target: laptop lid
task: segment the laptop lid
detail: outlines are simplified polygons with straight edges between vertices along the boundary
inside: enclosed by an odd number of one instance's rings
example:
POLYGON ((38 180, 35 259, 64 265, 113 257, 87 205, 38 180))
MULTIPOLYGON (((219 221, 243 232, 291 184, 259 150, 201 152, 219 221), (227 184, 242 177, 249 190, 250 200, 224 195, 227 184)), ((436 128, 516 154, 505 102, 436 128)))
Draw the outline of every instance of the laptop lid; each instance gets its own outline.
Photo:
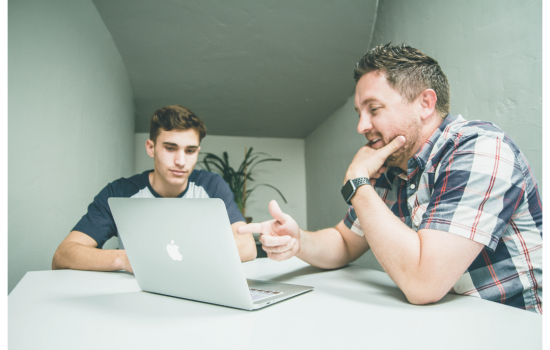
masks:
POLYGON ((121 239, 125 248, 136 279, 141 289, 145 291, 227 306, 250 310, 254 308, 233 235, 224 203, 221 199, 143 198, 109 198, 109 204, 121 239))

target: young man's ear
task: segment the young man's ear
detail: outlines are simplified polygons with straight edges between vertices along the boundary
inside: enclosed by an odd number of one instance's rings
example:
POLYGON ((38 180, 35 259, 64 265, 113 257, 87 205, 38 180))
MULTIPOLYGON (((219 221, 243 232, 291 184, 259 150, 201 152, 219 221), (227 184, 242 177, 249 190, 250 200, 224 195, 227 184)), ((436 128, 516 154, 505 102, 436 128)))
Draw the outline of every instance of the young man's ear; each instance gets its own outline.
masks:
POLYGON ((148 139, 145 144, 147 153, 151 158, 154 158, 154 142, 152 140, 148 139))

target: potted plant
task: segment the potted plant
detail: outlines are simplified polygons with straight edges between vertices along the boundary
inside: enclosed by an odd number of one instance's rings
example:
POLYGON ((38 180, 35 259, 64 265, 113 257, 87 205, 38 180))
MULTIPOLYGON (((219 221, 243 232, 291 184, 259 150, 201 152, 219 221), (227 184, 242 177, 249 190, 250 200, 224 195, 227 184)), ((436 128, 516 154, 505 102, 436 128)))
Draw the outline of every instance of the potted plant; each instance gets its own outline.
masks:
POLYGON ((249 197, 255 189, 261 186, 269 187, 275 190, 281 197, 286 204, 287 202, 283 194, 274 186, 267 184, 258 184, 251 188, 247 188, 247 181, 255 181, 252 177, 254 168, 260 163, 276 161, 279 162, 283 160, 276 158, 271 158, 268 154, 261 152, 252 153, 253 149, 251 146, 250 149, 245 148, 245 158, 237 170, 230 166, 228 152, 223 152, 223 159, 214 154, 206 152, 204 158, 199 164, 203 169, 219 173, 228 184, 235 198, 235 201, 239 209, 248 222, 253 218, 247 218, 245 214, 246 212, 246 204, 249 197))

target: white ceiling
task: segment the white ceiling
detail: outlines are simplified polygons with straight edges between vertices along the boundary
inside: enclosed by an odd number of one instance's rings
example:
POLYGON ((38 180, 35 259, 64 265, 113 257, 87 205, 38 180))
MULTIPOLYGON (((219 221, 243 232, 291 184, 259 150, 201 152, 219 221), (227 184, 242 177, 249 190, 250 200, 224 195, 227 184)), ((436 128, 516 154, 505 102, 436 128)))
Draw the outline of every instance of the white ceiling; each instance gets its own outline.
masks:
POLYGON ((148 132, 150 118, 155 109, 171 104, 181 104, 191 109, 205 121, 209 135, 304 138, 346 101, 354 92, 353 69, 360 56, 368 49, 376 18, 377 0, 185 0, 93 0, 116 44, 126 66, 133 90, 136 110, 136 132, 148 132))

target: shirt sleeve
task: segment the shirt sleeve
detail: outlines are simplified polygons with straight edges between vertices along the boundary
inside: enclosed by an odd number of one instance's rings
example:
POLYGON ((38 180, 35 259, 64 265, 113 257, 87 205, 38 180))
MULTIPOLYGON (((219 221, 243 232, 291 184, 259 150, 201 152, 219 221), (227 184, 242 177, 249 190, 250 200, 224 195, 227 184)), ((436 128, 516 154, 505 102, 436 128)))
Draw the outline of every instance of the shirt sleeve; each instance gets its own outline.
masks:
POLYGON ((105 242, 110 238, 117 235, 118 233, 108 202, 108 198, 113 196, 111 187, 111 183, 104 188, 100 192, 94 199, 92 203, 88 207, 88 211, 80 220, 73 229, 73 231, 79 231, 88 235, 96 241, 98 245, 97 248, 102 248, 105 242))
POLYGON ((343 220, 344 223, 348 229, 349 229, 356 234, 362 237, 364 237, 364 232, 363 232, 353 206, 348 207, 348 212, 343 220))
POLYGON ((494 251, 514 212, 522 200, 524 189, 524 179, 513 149, 502 139, 502 135, 484 135, 476 134, 457 138, 449 145, 447 153, 442 159, 435 172, 434 188, 426 210, 423 214, 419 229, 434 229, 453 233, 486 245, 490 250, 494 251))
POLYGON ((234 196, 229 186, 223 179, 219 174, 214 174, 213 181, 215 182, 214 189, 214 193, 208 195, 212 198, 218 198, 222 199, 225 205, 228 215, 231 224, 241 221, 245 222, 244 216, 243 216, 234 200, 234 196))
MULTIPOLYGON (((387 206, 390 210, 395 201, 391 201, 391 195, 388 199, 388 193, 390 188, 390 181, 387 176, 387 174, 383 174, 380 178, 377 179, 375 185, 373 187, 376 192, 381 199, 387 206)), ((353 206, 349 206, 348 211, 346 215, 343 220, 346 227, 359 236, 364 237, 364 233, 353 206)))

